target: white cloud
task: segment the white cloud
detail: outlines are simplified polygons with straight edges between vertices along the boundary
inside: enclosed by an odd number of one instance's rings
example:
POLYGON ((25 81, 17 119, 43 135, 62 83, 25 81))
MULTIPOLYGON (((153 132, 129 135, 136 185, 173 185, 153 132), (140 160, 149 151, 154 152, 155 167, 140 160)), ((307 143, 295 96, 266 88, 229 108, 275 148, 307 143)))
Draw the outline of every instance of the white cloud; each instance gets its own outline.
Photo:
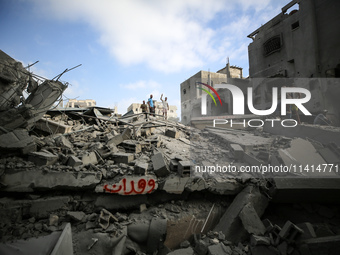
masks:
POLYGON ((152 69, 168 73, 188 69, 201 67, 205 62, 214 62, 226 57, 226 52, 238 48, 229 40, 219 40, 222 36, 220 28, 226 24, 217 24, 213 26, 208 22, 231 22, 228 17, 221 20, 215 20, 218 15, 231 16, 235 21, 228 26, 232 31, 242 35, 245 41, 247 28, 253 23, 248 19, 238 18, 245 12, 252 10, 256 12, 266 9, 270 9, 270 3, 274 3, 273 0, 214 0, 210 1, 202 0, 126 0, 122 1, 102 0, 97 1, 89 0, 31 0, 37 2, 37 12, 53 15, 63 21, 81 21, 90 24, 100 35, 99 42, 107 48, 109 53, 122 64, 127 65, 145 64, 152 69))
POLYGON ((123 88, 130 90, 132 90, 147 89, 145 88, 151 89, 160 88, 161 86, 162 85, 154 81, 137 81, 137 82, 125 84, 120 84, 120 87, 123 88))

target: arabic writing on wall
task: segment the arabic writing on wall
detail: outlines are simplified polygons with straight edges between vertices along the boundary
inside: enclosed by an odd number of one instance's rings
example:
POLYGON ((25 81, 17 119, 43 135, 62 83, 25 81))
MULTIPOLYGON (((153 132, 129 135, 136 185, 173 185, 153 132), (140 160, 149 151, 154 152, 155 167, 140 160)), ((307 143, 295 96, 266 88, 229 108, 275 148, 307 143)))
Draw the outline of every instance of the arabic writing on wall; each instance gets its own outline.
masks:
POLYGON ((121 180, 118 184, 105 184, 103 188, 104 192, 115 193, 123 195, 129 195, 146 194, 150 193, 157 188, 158 185, 157 185, 156 181, 152 178, 143 177, 140 177, 136 178, 131 178, 129 179, 125 178, 121 180))

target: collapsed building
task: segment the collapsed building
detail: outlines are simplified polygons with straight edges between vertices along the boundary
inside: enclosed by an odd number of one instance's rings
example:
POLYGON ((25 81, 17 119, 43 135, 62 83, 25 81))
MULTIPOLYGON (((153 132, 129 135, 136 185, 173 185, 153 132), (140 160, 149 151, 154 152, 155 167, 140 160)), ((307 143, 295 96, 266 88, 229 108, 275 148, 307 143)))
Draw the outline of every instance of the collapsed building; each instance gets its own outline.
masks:
MULTIPOLYGON (((319 128, 318 134, 328 138, 317 141, 302 131, 307 137, 295 138, 267 133, 260 129, 241 130, 207 127, 201 130, 178 123, 164 120, 162 116, 146 116, 142 113, 119 117, 113 116, 111 109, 98 107, 78 108, 39 108, 39 104, 32 104, 31 111, 38 111, 41 117, 22 114, 16 127, 3 124, 0 139, 1 156, 0 161, 0 175, 1 254, 197 254, 201 255, 226 254, 330 254, 339 252, 340 234, 338 208, 337 204, 339 193, 340 133, 336 128, 319 128), (269 165, 286 168, 293 164, 297 166, 296 172, 283 172, 279 175, 264 171, 261 166, 269 165), (310 164, 327 166, 327 172, 312 173, 304 169, 310 164), (313 177, 318 174, 322 179, 313 177)), ((27 107, 24 97, 6 108, 19 115, 20 101, 27 107)), ((50 97, 50 93, 39 94, 41 101, 50 97)), ((23 81, 26 85, 30 75, 22 69, 26 75, 23 81)), ((42 82, 35 90, 47 83, 59 84, 52 81, 42 82)), ((16 86, 19 81, 16 75, 11 84, 16 86)), ((59 93, 53 97, 55 102, 59 97, 59 93)), ((7 95, 8 87, 2 95, 7 95)), ((26 89, 22 83, 20 89, 26 89)))

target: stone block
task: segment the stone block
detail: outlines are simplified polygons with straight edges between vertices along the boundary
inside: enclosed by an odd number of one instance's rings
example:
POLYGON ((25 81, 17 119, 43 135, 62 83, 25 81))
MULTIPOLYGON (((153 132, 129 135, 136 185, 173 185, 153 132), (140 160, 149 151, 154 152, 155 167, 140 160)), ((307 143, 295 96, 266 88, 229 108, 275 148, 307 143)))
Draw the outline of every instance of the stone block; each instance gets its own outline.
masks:
POLYGON ((64 136, 60 136, 56 138, 55 139, 56 145, 63 148, 67 148, 72 149, 73 147, 72 143, 64 136))
POLYGON ((35 128, 46 132, 51 134, 55 134, 58 133, 63 134, 68 133, 72 131, 72 126, 62 124, 62 123, 54 121, 47 119, 39 119, 35 124, 35 128))
POLYGON ((246 239, 248 236, 247 232, 244 228, 241 220, 239 214, 246 204, 250 203, 254 208, 258 216, 261 217, 265 210, 268 204, 268 199, 262 195, 257 187, 251 186, 247 186, 237 195, 222 217, 217 225, 213 230, 217 232, 222 231, 225 235, 227 240, 237 243, 241 241, 246 239))
POLYGON ((136 174, 140 174, 145 175, 147 173, 148 167, 148 163, 139 161, 137 161, 134 167, 134 173, 136 174))
POLYGON ((191 161, 179 161, 178 164, 178 172, 180 176, 183 176, 190 175, 191 167, 191 161))
POLYGON ((175 159, 171 159, 170 162, 169 166, 171 171, 177 171, 178 169, 178 163, 179 161, 175 159))
POLYGON ((113 159, 115 162, 116 163, 123 163, 127 164, 134 160, 134 154, 130 153, 113 153, 112 155, 113 159))
POLYGON ((126 140, 122 142, 121 145, 124 148, 126 152, 131 153, 140 153, 141 151, 141 144, 134 140, 126 140))
POLYGON ((69 211, 67 212, 67 216, 68 216, 72 219, 76 221, 81 221, 85 218, 86 214, 84 212, 80 211, 69 211))
POLYGON ((88 165, 91 164, 96 165, 98 162, 97 157, 95 153, 96 152, 87 152, 89 153, 85 153, 82 157, 82 162, 84 165, 88 165))
POLYGON ((53 154, 47 151, 42 151, 38 152, 32 152, 28 154, 28 160, 34 163, 35 165, 40 166, 47 165, 51 165, 55 163, 58 159, 58 155, 53 154))
POLYGON ((73 155, 69 156, 67 161, 67 165, 70 166, 74 167, 79 166, 83 164, 83 161, 81 160, 77 157, 73 155))
POLYGON ((243 157, 244 151, 242 147, 238 144, 230 144, 230 148, 232 153, 237 160, 241 160, 243 157))
POLYGON ((239 215, 240 218, 242 222, 243 226, 247 231, 249 234, 260 235, 264 235, 265 231, 266 230, 264 225, 259 217, 256 212, 253 206, 249 203, 244 206, 239 215))
POLYGON ((27 154, 27 153, 36 151, 37 147, 32 137, 30 136, 29 135, 27 130, 23 129, 18 129, 11 132, 0 135, 0 150, 5 152, 18 150, 19 151, 23 154, 27 154))
POLYGON ((154 154, 151 158, 153 164, 154 172, 155 173, 157 177, 164 177, 170 174, 170 170, 169 170, 167 165, 163 157, 162 153, 159 152, 159 153, 154 154))
POLYGON ((179 132, 173 129, 166 129, 165 132, 165 136, 167 136, 173 138, 178 139, 180 134, 179 133, 179 132))

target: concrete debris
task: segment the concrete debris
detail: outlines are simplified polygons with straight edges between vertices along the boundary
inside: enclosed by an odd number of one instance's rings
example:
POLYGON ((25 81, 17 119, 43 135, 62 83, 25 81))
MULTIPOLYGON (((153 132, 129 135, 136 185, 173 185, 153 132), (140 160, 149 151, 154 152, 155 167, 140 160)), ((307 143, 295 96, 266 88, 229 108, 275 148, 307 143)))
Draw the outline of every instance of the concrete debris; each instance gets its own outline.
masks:
POLYGON ((145 119, 143 113, 119 117, 112 114, 112 110, 107 108, 91 107, 84 109, 50 109, 68 86, 58 81, 48 80, 38 82, 15 61, 6 60, 6 68, 0 66, 0 190, 2 195, 0 199, 0 238, 3 243, 42 236, 62 230, 68 222, 72 223, 74 254, 192 254, 204 255, 225 254, 327 254, 323 251, 338 253, 340 229, 336 223, 340 220, 337 206, 340 190, 338 130, 316 127, 322 138, 317 137, 313 127, 301 125, 301 130, 292 129, 294 136, 270 127, 271 134, 265 132, 267 128, 238 130, 220 127, 207 127, 201 130, 155 116, 145 119), (292 167, 293 171, 268 171, 274 168, 292 167), (26 87, 30 94, 26 100, 21 93, 26 87), (5 68, 7 75, 1 73, 5 68))

